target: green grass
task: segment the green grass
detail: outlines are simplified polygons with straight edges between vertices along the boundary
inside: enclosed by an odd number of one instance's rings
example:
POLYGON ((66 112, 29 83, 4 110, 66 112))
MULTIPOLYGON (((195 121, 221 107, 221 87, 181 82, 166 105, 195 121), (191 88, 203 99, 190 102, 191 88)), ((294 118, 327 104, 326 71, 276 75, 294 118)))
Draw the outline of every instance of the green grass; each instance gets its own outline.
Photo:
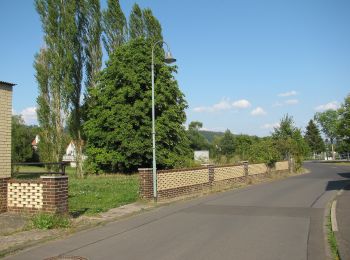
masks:
POLYGON ((332 229, 331 218, 330 214, 329 213, 327 227, 328 228, 327 237, 328 241, 331 251, 332 255, 332 259, 336 260, 340 260, 337 243, 335 235, 332 229))
POLYGON ((47 230, 49 229, 62 228, 69 228, 71 223, 70 220, 67 216, 55 215, 43 213, 39 213, 39 214, 34 215, 31 220, 31 225, 35 228, 47 230))
POLYGON ((130 175, 114 174, 116 175, 96 176, 88 176, 83 179, 78 179, 72 176, 69 180, 69 211, 72 216, 76 217, 83 214, 90 215, 106 211, 112 208, 134 202, 138 199, 139 184, 138 175, 130 175))
MULTIPOLYGON (((74 217, 76 217, 84 214, 89 215, 107 211, 108 210, 123 205, 134 202, 138 199, 139 179, 137 174, 130 175, 118 174, 101 175, 97 176, 87 176, 81 179, 75 177, 75 168, 67 167, 66 172, 69 177, 69 213, 74 217)), ((43 167, 31 166, 20 166, 13 175, 14 178, 27 179, 39 178, 41 175, 34 172, 44 172, 47 170, 43 167), (21 174, 21 172, 28 172, 25 174, 21 174)))

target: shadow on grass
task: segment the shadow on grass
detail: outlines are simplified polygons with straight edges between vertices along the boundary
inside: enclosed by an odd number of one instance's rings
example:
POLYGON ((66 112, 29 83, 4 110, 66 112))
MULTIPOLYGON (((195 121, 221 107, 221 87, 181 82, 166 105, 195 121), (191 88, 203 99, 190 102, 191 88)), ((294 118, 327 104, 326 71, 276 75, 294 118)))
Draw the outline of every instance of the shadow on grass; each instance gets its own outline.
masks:
POLYGON ((90 208, 82 208, 80 209, 74 210, 69 212, 69 214, 72 218, 76 218, 80 217, 80 216, 85 214, 89 209, 90 208))

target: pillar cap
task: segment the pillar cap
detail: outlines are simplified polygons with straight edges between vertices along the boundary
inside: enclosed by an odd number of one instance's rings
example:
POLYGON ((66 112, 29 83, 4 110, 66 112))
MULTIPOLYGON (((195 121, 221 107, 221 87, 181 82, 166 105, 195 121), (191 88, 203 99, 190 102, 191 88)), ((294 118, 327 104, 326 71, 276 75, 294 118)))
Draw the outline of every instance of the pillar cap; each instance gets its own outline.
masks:
POLYGON ((65 179, 69 177, 65 175, 64 176, 60 175, 62 176, 50 176, 44 175, 46 176, 40 176, 41 179, 65 179))

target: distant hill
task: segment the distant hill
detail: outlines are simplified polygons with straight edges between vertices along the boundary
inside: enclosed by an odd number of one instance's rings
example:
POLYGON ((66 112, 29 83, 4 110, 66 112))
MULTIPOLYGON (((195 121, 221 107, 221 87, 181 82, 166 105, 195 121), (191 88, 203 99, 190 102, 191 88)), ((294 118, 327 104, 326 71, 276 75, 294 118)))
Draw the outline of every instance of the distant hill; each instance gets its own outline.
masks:
POLYGON ((224 134, 223 132, 219 132, 209 131, 199 130, 200 133, 211 143, 214 139, 215 136, 223 136, 224 134))

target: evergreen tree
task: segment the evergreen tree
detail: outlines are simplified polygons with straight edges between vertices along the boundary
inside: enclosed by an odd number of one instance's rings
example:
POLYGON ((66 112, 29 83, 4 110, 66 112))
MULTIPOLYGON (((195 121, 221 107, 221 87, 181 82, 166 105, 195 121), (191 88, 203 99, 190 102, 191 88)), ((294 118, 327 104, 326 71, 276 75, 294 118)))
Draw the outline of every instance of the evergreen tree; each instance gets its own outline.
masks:
POLYGON ((320 153, 324 151, 325 149, 325 145, 322 138, 320 134, 320 132, 317 126, 314 122, 313 120, 310 120, 307 127, 306 126, 305 140, 313 153, 320 153))
POLYGON ((135 3, 132 8, 132 10, 129 19, 129 33, 130 39, 136 39, 140 37, 144 37, 146 36, 145 29, 145 25, 142 11, 138 4, 135 3))
POLYGON ((121 9, 120 5, 119 0, 108 0, 107 5, 107 10, 104 10, 102 15, 103 27, 104 34, 102 39, 106 50, 109 55, 118 47, 126 42, 127 38, 127 22, 124 14, 121 9))
MULTIPOLYGON (((89 107, 84 129, 87 139, 87 149, 88 161, 92 171, 114 172, 119 171, 129 172, 134 171, 139 167, 150 167, 152 163, 151 112, 151 73, 150 69, 151 45, 150 40, 139 38, 121 46, 111 55, 106 68, 102 71, 101 78, 96 88, 91 90, 91 95, 96 105, 89 107)), ((183 94, 179 89, 172 73, 176 72, 175 67, 164 65, 164 52, 156 51, 155 62, 155 93, 157 168, 168 168, 184 166, 192 156, 189 148, 189 144, 183 124, 186 120, 185 109, 187 105, 183 94)))

